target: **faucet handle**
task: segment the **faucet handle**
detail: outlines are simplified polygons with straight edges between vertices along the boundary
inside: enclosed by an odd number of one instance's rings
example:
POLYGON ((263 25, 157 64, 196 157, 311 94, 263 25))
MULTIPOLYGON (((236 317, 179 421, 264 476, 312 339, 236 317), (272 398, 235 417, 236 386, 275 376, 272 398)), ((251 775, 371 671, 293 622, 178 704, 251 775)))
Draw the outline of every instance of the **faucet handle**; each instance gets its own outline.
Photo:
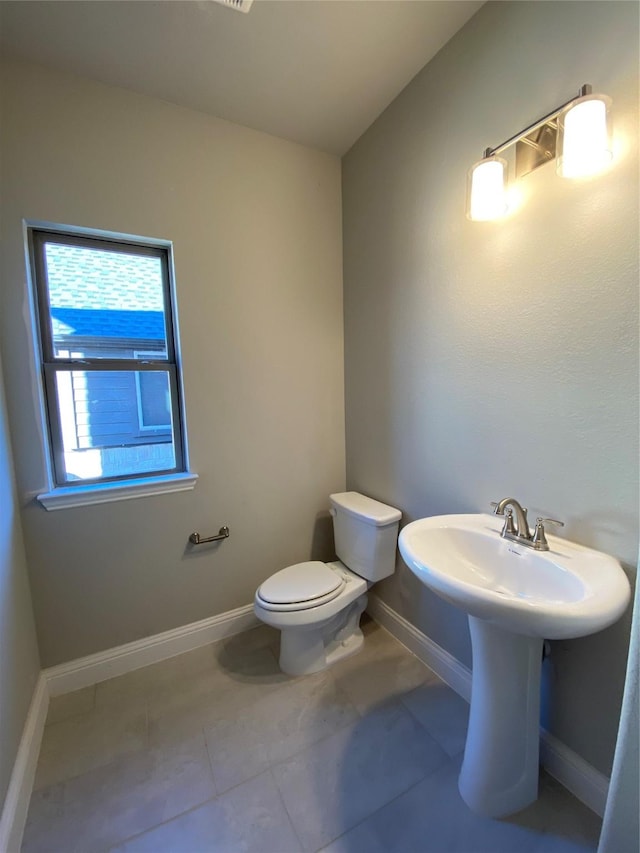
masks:
POLYGON ((508 535, 516 536, 517 532, 513 517, 513 510, 508 506, 505 513, 503 513, 505 516, 505 520, 501 535, 504 537, 508 535))
POLYGON ((555 519, 540 517, 538 517, 536 521, 535 530, 532 539, 532 543, 535 550, 549 550, 549 546, 546 538, 544 526, 545 524, 552 524, 563 528, 564 522, 555 519))

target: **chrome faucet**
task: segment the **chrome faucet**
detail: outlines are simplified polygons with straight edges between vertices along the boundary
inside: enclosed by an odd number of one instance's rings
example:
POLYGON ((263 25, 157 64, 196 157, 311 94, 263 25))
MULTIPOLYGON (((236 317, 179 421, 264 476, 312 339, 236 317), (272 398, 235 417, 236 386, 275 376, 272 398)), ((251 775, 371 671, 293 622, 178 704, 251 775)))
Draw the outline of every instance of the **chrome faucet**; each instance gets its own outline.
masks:
POLYGON ((519 543, 537 550, 549 550, 549 546, 545 535, 544 524, 548 523, 564 527, 564 522, 549 518, 537 517, 534 533, 530 532, 527 516, 527 510, 515 498, 507 497, 498 502, 491 502, 495 515, 505 516, 505 521, 501 533, 502 537, 519 543), (515 524, 513 516, 515 510, 515 524))

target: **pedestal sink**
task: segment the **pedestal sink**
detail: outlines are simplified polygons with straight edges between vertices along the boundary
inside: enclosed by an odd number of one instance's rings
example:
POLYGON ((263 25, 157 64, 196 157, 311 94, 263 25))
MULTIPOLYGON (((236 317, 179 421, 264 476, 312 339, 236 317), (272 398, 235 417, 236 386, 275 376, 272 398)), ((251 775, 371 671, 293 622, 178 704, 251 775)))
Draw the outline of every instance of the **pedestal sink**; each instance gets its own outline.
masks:
POLYGON ((537 798, 541 659, 543 639, 574 638, 594 633, 614 623, 623 614, 630 597, 630 585, 619 563, 613 557, 557 537, 549 536, 550 551, 540 552, 501 537, 501 520, 489 514, 435 516, 410 523, 400 532, 399 549, 406 564, 428 588, 468 613, 473 653, 472 692, 469 726, 459 785, 460 794, 472 810, 485 816, 502 817, 527 806, 537 798))

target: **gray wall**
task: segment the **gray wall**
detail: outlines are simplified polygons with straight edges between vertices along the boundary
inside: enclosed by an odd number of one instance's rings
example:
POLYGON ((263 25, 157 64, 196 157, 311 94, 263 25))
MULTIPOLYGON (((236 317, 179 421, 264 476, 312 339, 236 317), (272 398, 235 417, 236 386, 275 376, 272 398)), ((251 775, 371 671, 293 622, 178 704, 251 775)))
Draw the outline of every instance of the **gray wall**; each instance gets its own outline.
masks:
POLYGON ((0 362, 0 813, 2 808, 31 699, 40 669, 22 533, 15 487, 13 467, 6 415, 2 366, 0 362))
POLYGON ((340 162, 337 158, 160 101, 26 64, 8 64, 4 69, 2 224, 3 232, 1 338, 8 369, 7 394, 27 550, 43 666, 62 662, 251 603, 256 586, 268 575, 290 563, 333 555, 327 494, 344 487, 344 421, 340 162), (85 226, 173 240, 191 466, 200 475, 195 491, 50 512, 28 497, 45 487, 42 441, 30 341, 21 217, 85 226), (220 545, 186 552, 188 533, 212 534, 224 523, 230 526, 231 538, 220 545))
MULTIPOLYGON (((611 553, 635 568, 638 547, 638 5, 629 2, 500 3, 488 3, 417 76, 343 159, 347 485, 402 508, 405 521, 432 514, 488 511, 489 501, 513 494, 535 513, 565 520, 565 537, 611 553), (523 180, 521 210, 500 222, 472 223, 464 217, 466 173, 488 145, 496 145, 567 99, 586 81, 613 98, 616 160, 609 174, 583 182, 566 182, 548 164, 523 180)), ((603 773, 610 772, 624 676, 629 630, 629 613, 618 624, 593 637, 553 644, 553 656, 545 667, 545 725, 603 773)), ((384 600, 468 666, 472 662, 465 616, 423 588, 400 563, 396 575, 379 587, 384 600)))

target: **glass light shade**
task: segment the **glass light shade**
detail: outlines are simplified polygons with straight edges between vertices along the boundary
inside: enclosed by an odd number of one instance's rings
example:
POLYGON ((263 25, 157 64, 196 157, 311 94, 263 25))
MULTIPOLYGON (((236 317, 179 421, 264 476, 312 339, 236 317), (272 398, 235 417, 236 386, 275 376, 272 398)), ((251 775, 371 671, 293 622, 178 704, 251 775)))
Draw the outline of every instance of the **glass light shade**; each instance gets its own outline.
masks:
POLYGON ((495 156, 491 156, 483 159, 474 165, 469 172, 467 192, 467 215, 469 219, 476 221, 488 221, 501 217, 506 213, 507 207, 505 180, 506 160, 495 156))
POLYGON ((559 129, 557 171, 563 177, 576 178, 594 175, 606 168, 612 158, 611 136, 608 118, 611 99, 603 95, 588 95, 575 101, 560 115, 558 125, 559 129))

